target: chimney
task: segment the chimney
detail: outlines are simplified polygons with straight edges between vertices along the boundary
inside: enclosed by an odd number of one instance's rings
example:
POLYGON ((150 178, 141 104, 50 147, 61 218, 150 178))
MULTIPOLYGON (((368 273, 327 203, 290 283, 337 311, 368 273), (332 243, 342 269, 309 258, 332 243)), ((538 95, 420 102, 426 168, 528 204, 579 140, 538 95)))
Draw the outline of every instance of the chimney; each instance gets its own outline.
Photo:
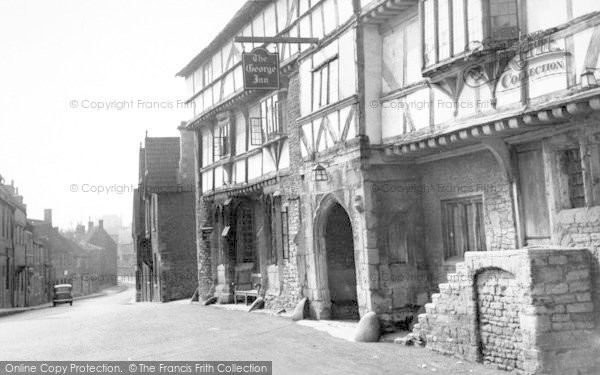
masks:
POLYGON ((81 224, 78 224, 76 228, 76 234, 79 236, 83 237, 85 234, 85 226, 81 224))
POLYGON ((104 220, 99 220, 98 223, 100 229, 103 229, 103 224, 104 220))
POLYGON ((88 232, 89 232, 93 229, 94 225, 95 224, 91 221, 88 221, 88 232))
POLYGON ((52 225, 52 209, 44 209, 44 221, 52 225))

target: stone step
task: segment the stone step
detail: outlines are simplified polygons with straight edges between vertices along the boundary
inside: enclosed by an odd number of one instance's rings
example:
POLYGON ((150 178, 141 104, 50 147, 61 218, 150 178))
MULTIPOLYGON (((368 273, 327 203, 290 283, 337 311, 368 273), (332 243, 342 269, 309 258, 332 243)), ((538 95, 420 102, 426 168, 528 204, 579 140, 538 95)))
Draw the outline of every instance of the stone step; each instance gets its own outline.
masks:
POLYGON ((434 303, 427 303, 425 306, 426 313, 429 314, 436 310, 436 304, 434 303))
POLYGON ((464 262, 460 262, 455 265, 455 269, 456 273, 467 273, 468 271, 468 265, 464 262))
POLYGON ((439 287, 440 293, 448 293, 451 289, 450 284, 448 283, 441 283, 443 284, 439 284, 439 287))

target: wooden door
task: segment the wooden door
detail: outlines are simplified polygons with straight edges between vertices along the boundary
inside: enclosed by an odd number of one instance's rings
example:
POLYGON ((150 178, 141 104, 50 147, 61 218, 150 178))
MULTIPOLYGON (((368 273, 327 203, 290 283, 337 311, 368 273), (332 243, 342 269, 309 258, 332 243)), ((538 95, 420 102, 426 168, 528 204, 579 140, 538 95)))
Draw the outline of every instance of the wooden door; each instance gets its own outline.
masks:
POLYGON ((518 164, 520 179, 520 184, 521 206, 523 221, 525 238, 527 245, 531 241, 547 239, 550 238, 550 227, 544 166, 541 146, 538 148, 530 148, 518 153, 518 164))

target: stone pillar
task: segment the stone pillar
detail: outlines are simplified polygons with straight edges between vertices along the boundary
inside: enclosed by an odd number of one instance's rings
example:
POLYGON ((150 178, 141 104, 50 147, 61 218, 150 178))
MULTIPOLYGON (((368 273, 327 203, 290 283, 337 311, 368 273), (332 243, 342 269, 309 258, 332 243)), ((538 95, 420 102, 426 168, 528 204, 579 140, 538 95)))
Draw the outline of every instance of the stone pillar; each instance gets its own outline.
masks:
POLYGON ((206 220, 209 205, 200 198, 197 202, 197 214, 196 212, 197 221, 196 225, 197 229, 197 251, 198 273, 198 293, 200 302, 212 297, 214 291, 211 256, 210 235, 204 227, 206 220))

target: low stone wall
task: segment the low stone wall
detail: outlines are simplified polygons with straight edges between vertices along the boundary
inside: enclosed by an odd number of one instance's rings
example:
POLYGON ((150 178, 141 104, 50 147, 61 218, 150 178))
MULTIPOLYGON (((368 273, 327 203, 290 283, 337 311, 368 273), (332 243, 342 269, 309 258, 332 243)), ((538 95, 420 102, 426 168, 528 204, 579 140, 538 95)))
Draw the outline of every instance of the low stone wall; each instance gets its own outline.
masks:
POLYGON ((591 253, 584 249, 543 248, 508 251, 466 253, 464 262, 457 265, 457 272, 448 276, 448 283, 440 284, 440 293, 432 295, 432 302, 426 305, 426 314, 419 315, 419 321, 414 328, 413 335, 424 341, 431 350, 493 365, 499 368, 523 374, 600 374, 600 333, 596 324, 596 312, 592 300, 591 253))

